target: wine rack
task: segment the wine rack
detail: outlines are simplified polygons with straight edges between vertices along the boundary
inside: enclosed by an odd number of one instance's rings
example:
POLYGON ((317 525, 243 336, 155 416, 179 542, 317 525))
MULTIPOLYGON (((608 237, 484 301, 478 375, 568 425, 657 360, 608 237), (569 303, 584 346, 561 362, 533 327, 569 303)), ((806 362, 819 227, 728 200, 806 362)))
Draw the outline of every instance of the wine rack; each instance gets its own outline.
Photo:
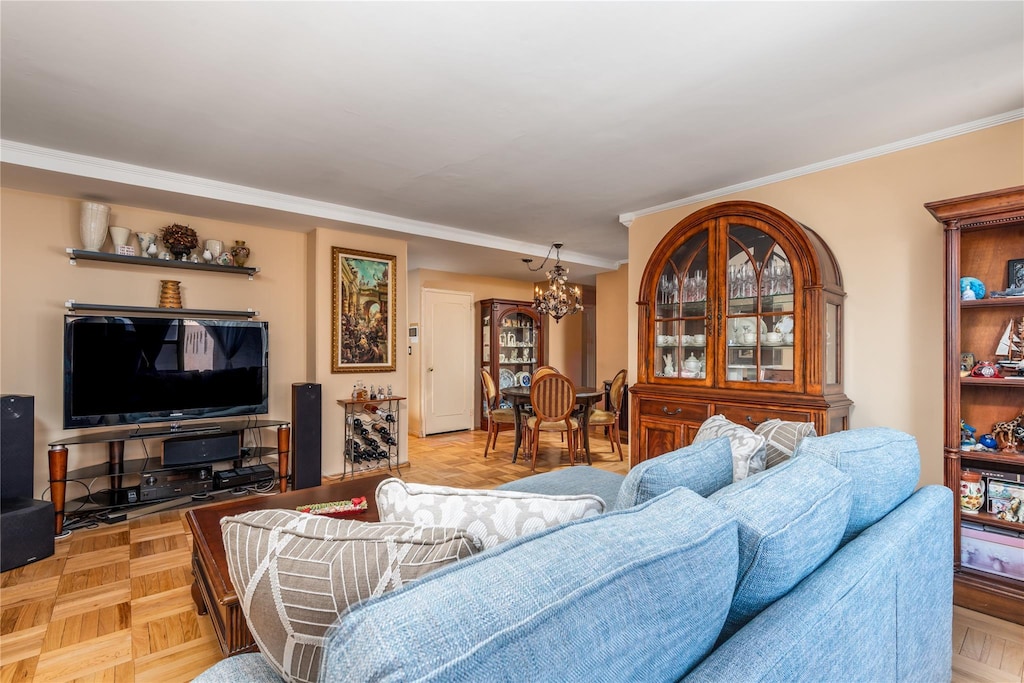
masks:
POLYGON ((345 399, 336 401, 344 410, 344 432, 342 477, 384 468, 399 471, 400 418, 401 404, 405 397, 389 396, 376 399, 345 399))

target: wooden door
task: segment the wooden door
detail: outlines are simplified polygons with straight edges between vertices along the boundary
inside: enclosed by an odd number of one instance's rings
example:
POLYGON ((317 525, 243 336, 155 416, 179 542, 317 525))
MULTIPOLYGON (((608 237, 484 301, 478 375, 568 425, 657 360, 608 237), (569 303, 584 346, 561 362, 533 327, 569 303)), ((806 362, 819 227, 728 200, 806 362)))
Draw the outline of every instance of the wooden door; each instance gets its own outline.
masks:
POLYGON ((476 377, 473 366, 473 304, 472 293, 424 289, 422 307, 423 398, 423 430, 425 435, 472 429, 476 377))

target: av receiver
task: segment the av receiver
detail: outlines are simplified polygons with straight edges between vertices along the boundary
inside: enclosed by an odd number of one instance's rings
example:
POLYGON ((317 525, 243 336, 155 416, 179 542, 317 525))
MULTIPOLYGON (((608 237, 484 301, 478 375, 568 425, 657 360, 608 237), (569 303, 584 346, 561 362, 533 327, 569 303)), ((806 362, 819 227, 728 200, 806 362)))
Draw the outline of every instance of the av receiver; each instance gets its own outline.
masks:
POLYGON ((153 501, 185 495, 192 495, 212 491, 212 469, 208 467, 186 469, 162 470, 141 473, 139 488, 139 501, 153 501))

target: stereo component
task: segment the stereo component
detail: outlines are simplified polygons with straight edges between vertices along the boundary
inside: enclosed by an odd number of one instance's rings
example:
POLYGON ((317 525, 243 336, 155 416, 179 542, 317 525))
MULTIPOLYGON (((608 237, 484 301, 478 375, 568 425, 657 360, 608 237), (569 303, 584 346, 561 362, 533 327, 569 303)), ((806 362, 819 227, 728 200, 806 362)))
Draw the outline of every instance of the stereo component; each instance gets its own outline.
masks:
POLYGON ((258 464, 250 467, 242 467, 230 470, 219 471, 215 472, 215 487, 217 490, 255 485, 274 479, 274 470, 265 464, 258 464))
POLYGON ((178 496, 199 494, 212 490, 212 470, 208 467, 190 469, 168 470, 161 470, 150 472, 144 472, 140 474, 139 495, 139 501, 153 501, 178 496))
POLYGON ((167 439, 163 442, 163 466, 168 467, 174 467, 203 464, 228 460, 237 460, 240 456, 241 432, 229 432, 224 434, 179 437, 167 439))

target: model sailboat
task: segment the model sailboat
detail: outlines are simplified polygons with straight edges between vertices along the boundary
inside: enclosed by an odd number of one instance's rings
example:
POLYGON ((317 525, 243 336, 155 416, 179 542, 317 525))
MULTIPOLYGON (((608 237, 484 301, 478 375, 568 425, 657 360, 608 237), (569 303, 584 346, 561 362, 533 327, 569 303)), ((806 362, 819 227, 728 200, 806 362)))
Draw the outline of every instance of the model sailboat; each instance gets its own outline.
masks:
POLYGON ((1002 357, 997 364, 1004 370, 1009 372, 1002 373, 1006 376, 1011 376, 1015 374, 1023 374, 1024 366, 1024 317, 1019 319, 1011 318, 999 340, 995 353, 996 357, 1002 357))

